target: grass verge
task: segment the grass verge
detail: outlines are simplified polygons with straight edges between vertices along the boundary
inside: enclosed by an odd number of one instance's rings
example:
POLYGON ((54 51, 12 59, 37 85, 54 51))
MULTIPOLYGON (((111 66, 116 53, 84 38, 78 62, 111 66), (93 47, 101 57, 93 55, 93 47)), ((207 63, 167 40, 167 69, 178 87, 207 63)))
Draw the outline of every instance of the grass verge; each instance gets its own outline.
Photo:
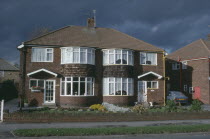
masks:
POLYGON ((17 136, 33 137, 46 136, 77 136, 104 135, 121 135, 140 134, 153 134, 172 133, 180 133, 199 132, 209 132, 210 130, 210 125, 208 124, 203 124, 199 125, 175 125, 157 126, 137 127, 126 127, 106 128, 57 128, 37 129, 22 129, 14 130, 13 133, 17 136))

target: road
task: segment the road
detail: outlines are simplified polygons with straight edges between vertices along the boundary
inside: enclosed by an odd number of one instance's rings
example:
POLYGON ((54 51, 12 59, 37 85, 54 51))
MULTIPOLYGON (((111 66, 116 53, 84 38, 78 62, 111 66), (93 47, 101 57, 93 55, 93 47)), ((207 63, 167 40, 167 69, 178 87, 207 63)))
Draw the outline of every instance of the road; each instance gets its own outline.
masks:
MULTIPOLYGON (((11 137, 12 139, 13 135, 9 132, 16 129, 24 129, 45 128, 89 128, 93 127, 97 128, 104 127, 130 127, 149 126, 170 125, 185 125, 206 124, 210 124, 210 119, 203 120, 179 120, 159 121, 145 121, 125 122, 83 122, 77 123, 79 122, 71 123, 23 123, 25 124, 19 123, 0 123, 0 138, 7 138, 11 137)), ((206 139, 210 139, 210 133, 206 134, 200 133, 191 134, 187 133, 189 134, 171 134, 151 135, 142 135, 122 136, 97 136, 100 138, 104 139, 113 138, 122 138, 129 139, 142 138, 149 139, 153 138, 158 139, 176 138, 187 139, 201 138, 206 139)), ((86 139, 96 138, 98 137, 65 137, 66 138, 75 138, 79 139, 79 138, 83 139, 88 138, 86 139)), ((51 137, 45 137, 48 138, 53 138, 51 137)), ((59 138, 57 137, 52 137, 55 138, 59 138)))

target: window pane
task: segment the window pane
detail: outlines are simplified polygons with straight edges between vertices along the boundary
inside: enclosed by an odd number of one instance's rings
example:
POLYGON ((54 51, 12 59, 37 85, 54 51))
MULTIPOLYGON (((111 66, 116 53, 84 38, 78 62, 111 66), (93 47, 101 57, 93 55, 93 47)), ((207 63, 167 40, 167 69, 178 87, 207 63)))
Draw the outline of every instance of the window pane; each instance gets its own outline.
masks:
POLYGON ((103 64, 108 64, 108 55, 107 51, 104 51, 103 54, 103 64))
POLYGON ((84 77, 80 77, 80 81, 84 82, 85 80, 85 78, 84 77))
POLYGON ((116 81, 115 86, 115 92, 116 90, 115 95, 121 95, 121 78, 116 78, 115 81, 116 81))
POLYGON ((73 81, 78 81, 78 77, 73 77, 73 81))
POLYGON ((37 85, 37 80, 30 80, 30 89, 32 87, 36 87, 37 85))
POLYGON ((158 82, 152 82, 152 88, 158 88, 157 83, 158 82))
POLYGON ((47 61, 52 61, 52 53, 47 53, 47 61))
POLYGON ((87 59, 88 57, 88 64, 92 64, 92 60, 91 56, 92 58, 91 53, 88 53, 87 57, 88 55, 87 59))
POLYGON ((73 82, 73 95, 78 95, 78 82, 73 82))
POLYGON ((73 52, 73 63, 79 63, 79 52, 73 52))
POLYGON ((80 95, 85 95, 85 82, 80 82, 80 95))
POLYGON ((71 95, 71 83, 66 83, 67 87, 66 85, 66 95, 71 95))
POLYGON ((44 80, 38 80, 38 86, 42 88, 44 88, 44 80))
POLYGON ((140 53, 140 64, 147 64, 145 63, 146 59, 146 53, 140 53))
POLYGON ((87 58, 86 54, 88 53, 84 52, 80 52, 80 63, 87 63, 86 60, 86 56, 87 58))
POLYGON ((73 53, 71 48, 66 48, 65 50, 65 54, 64 63, 72 63, 73 61, 73 53))
POLYGON ((116 53, 115 57, 116 56, 115 60, 117 61, 114 63, 118 64, 121 64, 121 54, 120 53, 116 53))
POLYGON ((127 83, 125 82, 126 83, 122 83, 122 95, 127 95, 127 83))
POLYGON ((156 53, 147 53, 146 60, 146 64, 151 65, 155 65, 156 63, 156 53))
POLYGON ((114 64, 114 54, 110 54, 109 57, 109 64, 114 64))
POLYGON ((127 64, 127 53, 126 53, 122 55, 122 64, 127 64))
POLYGON ((114 95, 114 83, 109 83, 109 95, 114 95))
POLYGON ((71 81, 71 77, 67 78, 66 77, 67 81, 71 81))
POLYGON ((152 88, 151 83, 152 82, 147 82, 147 88, 152 88))
POLYGON ((65 82, 62 82, 61 85, 61 95, 64 95, 65 93, 65 82))
POLYGON ((92 83, 90 82, 88 82, 87 85, 87 95, 93 95, 92 83))

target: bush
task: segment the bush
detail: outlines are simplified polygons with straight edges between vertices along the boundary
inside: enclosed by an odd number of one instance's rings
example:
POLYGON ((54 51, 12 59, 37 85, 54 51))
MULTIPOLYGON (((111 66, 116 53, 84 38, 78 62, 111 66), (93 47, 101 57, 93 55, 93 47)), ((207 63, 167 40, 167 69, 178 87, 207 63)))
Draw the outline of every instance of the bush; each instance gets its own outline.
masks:
POLYGON ((201 109, 201 104, 202 104, 199 100, 195 99, 197 100, 193 100, 192 103, 190 110, 195 111, 200 111, 201 109))
POLYGON ((165 111, 172 112, 176 111, 177 107, 176 108, 176 103, 172 100, 167 100, 165 108, 167 110, 165 111))
POLYGON ((3 99, 6 101, 10 100, 14 98, 17 98, 18 96, 18 92, 16 87, 13 81, 11 80, 7 80, 3 82, 1 87, 0 90, 1 94, 0 92, 0 100, 3 99))
POLYGON ((106 109, 103 105, 99 104, 95 104, 93 106, 92 104, 89 108, 92 110, 103 111, 107 110, 106 109))
POLYGON ((137 104, 139 105, 135 105, 132 109, 133 112, 142 113, 146 111, 146 110, 142 104, 137 104))

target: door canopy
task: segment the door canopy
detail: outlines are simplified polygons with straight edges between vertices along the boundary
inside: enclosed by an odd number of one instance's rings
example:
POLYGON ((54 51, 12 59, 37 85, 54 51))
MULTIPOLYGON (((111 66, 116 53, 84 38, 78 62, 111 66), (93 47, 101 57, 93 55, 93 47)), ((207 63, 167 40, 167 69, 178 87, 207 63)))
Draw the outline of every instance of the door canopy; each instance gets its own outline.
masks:
POLYGON ((139 78, 139 79, 146 76, 151 74, 155 76, 159 79, 162 79, 164 77, 154 72, 150 71, 150 72, 145 73, 137 77, 139 78))
POLYGON ((56 77, 59 76, 55 73, 51 71, 44 69, 40 69, 35 71, 34 71, 27 74, 28 77, 41 76, 52 76, 56 77))

